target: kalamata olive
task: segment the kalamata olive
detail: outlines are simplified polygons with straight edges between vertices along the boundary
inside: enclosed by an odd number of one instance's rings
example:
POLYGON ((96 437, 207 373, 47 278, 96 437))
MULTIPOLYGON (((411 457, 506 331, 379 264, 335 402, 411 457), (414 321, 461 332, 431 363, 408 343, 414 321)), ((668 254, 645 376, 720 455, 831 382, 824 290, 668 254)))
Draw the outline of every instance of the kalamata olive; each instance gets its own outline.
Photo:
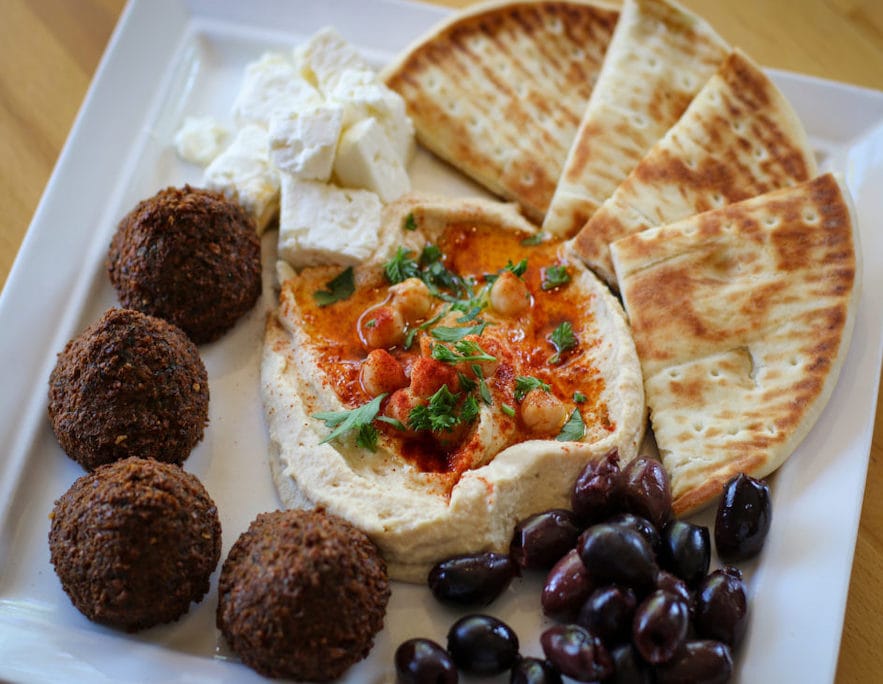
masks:
POLYGON ((693 614, 694 597, 690 589, 682 579, 665 570, 661 570, 657 573, 656 580, 656 589, 666 591, 675 595, 682 599, 690 608, 691 618, 693 614))
POLYGON ((510 684, 562 684, 561 675, 557 670, 550 662, 534 658, 526 657, 518 660, 511 670, 510 679, 510 684))
POLYGON ((574 624, 552 626, 542 633, 540 640, 545 656, 561 673, 578 681, 589 682, 600 680, 614 673, 613 664, 610 654, 599 638, 584 628, 574 624))
POLYGON ((415 638, 403 642, 397 649, 394 657, 398 684, 457 684, 459 678, 457 669, 449 654, 438 644, 432 640, 420 638, 415 638))
POLYGON ((765 483, 740 473, 725 484, 716 515, 714 534, 718 556, 726 563, 741 561, 751 558, 758 554, 763 547, 771 522, 772 508, 769 488, 765 483))
POLYGON ((465 672, 481 676, 489 676, 498 674, 510 669, 515 663, 518 657, 519 642, 516 633, 507 625, 498 619, 488 615, 472 614, 463 617, 453 624, 448 633, 447 649, 455 664, 465 672))
POLYGON ((614 674, 603 682, 606 684, 653 684, 652 670, 641 659, 631 643, 619 645, 611 653, 615 670, 614 674))
POLYGON ((685 642, 689 625, 689 610, 687 604, 677 596, 664 591, 657 590, 648 596, 636 609, 633 623, 632 642, 643 659, 652 664, 660 664, 672 659, 685 642))
POLYGON ((671 516, 672 500, 668 473, 659 461, 646 457, 640 457, 633 460, 622 469, 622 484, 623 509, 647 519, 660 530, 671 516))
POLYGON ((574 546, 581 530, 573 513, 564 509, 554 509, 528 517, 516 525, 510 547, 510 556, 518 568, 548 570, 574 546))
POLYGON ((711 557, 711 547, 709 531, 707 527, 694 524, 679 520, 673 520, 662 530, 662 551, 660 559, 663 567, 682 579, 686 582, 688 586, 693 587, 704 578, 709 569, 711 557))
POLYGON ((728 681, 732 675, 733 663, 730 648, 721 642, 707 640, 687 641, 680 652, 669 662, 656 668, 656 684, 722 684, 728 681))
POLYGON ((556 563, 547 575, 541 597, 542 612, 547 616, 557 620, 570 620, 574 618, 595 587, 586 567, 576 549, 572 549, 556 563))
POLYGON ((592 579, 598 584, 616 584, 634 589, 639 595, 654 585, 657 567, 652 549, 642 535, 630 528, 620 525, 601 523, 588 528, 581 536, 577 548, 580 556, 585 564, 592 579))
POLYGON ((588 462, 576 480, 571 497, 571 508, 578 518, 586 525, 594 524, 603 521, 621 507, 621 475, 618 462, 619 458, 617 449, 613 449, 600 460, 588 462))
POLYGON ((605 521, 611 523, 624 525, 633 529, 641 534, 649 543, 654 553, 658 555, 661 551, 661 535, 655 526, 647 519, 632 513, 623 512, 610 517, 605 521))
POLYGON ((430 571, 428 578, 429 587, 436 598, 445 603, 463 606, 481 606, 489 604, 507 588, 515 573, 515 566, 507 555, 489 552, 471 555, 457 556, 438 563, 430 571))
POLYGON ((729 567, 711 572, 700 584, 696 592, 694 626, 698 635, 705 638, 721 641, 733 648, 737 647, 745 633, 747 626, 748 603, 746 589, 739 570, 735 568, 729 567))
POLYGON ((637 603, 637 599, 634 592, 627 588, 621 588, 615 585, 608 585, 595 590, 580 610, 576 623, 584 627, 597 636, 609 647, 628 641, 631 636, 632 621, 637 603))

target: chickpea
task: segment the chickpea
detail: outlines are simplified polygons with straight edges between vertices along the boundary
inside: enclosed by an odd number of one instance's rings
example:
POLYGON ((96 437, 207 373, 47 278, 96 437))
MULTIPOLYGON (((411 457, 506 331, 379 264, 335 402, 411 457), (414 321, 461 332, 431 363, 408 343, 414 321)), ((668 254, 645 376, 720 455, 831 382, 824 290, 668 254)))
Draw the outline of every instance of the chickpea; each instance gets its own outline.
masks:
POLYGON ((417 436, 417 432, 408 428, 409 422, 409 416, 412 409, 426 402, 416 397, 410 389, 406 387, 395 391, 390 397, 385 407, 384 412, 387 417, 397 420, 403 424, 407 429, 403 432, 398 434, 410 437, 417 436))
POLYGON ((404 341, 404 321, 400 312, 389 305, 382 305, 366 311, 359 320, 360 334, 366 347, 373 349, 392 347, 404 341))
POLYGON ((539 389, 534 389, 527 393, 523 399, 520 406, 521 418, 525 426, 530 432, 546 434, 557 433, 564 424, 566 417, 566 408, 562 401, 549 392, 539 389))
POLYGON ((525 283, 517 276, 509 270, 503 270, 492 286, 490 292, 490 303, 494 310, 505 316, 515 316, 526 310, 530 304, 530 293, 525 283))
POLYGON ((416 277, 412 277, 390 287, 392 298, 391 305, 399 311, 405 321, 411 323, 426 318, 431 311, 433 302, 429 289, 425 283, 416 277))
POLYGON ((430 397, 445 384, 451 392, 459 392, 459 380, 456 370, 451 366, 431 358, 419 357, 415 361, 411 369, 410 387, 414 395, 418 397, 430 397))
POLYGON ((395 391, 408 385, 408 380, 400 363, 385 349, 375 349, 370 352, 362 364, 360 370, 360 381, 364 389, 369 395, 374 396, 395 391))

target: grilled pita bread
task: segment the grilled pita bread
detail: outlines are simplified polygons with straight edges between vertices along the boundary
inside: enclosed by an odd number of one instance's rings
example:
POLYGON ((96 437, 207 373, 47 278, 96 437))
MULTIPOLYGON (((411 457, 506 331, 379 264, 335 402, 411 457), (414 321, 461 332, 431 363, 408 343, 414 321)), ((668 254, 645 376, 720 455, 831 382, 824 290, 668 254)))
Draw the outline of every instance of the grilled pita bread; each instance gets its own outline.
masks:
POLYGON ((404 98, 421 144, 500 197, 519 202, 528 217, 539 223, 544 216, 601 65, 619 13, 609 5, 576 1, 533 2, 492 2, 455 15, 409 48, 382 73, 385 83, 404 98))
POLYGON ((560 237, 573 236, 612 193, 646 153, 680 117, 692 99, 729 53, 727 45, 706 22, 667 0, 626 0, 599 77, 567 157, 562 174, 543 224, 544 231, 560 237))
POLYGON ((704 506, 718 496, 724 483, 739 471, 762 478, 781 465, 814 424, 832 392, 849 345, 858 296, 860 267, 857 235, 847 193, 834 176, 828 174, 793 187, 780 190, 621 239, 611 246, 613 261, 641 363, 652 425, 663 462, 671 477, 675 513, 684 514, 704 506))
POLYGON ((573 252, 607 282, 616 285, 608 245, 621 237, 810 179, 816 174, 815 160, 802 125, 789 103, 760 68, 741 51, 735 49, 697 95, 682 117, 648 153, 581 230, 573 241, 573 252))

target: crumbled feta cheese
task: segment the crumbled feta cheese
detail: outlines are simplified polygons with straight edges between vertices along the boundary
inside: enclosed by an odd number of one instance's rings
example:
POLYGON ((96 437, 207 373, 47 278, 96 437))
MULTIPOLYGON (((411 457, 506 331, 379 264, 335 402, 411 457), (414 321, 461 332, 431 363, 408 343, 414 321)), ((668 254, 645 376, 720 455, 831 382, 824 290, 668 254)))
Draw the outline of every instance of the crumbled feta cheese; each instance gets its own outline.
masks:
POLYGON ((378 194, 383 202, 391 202, 410 190, 410 180, 407 172, 378 121, 368 117, 348 128, 341 137, 334 162, 334 176, 342 186, 367 189, 378 194))
POLYGON ((258 233, 262 232, 277 213, 279 193, 279 174, 269 161, 269 142, 267 132, 259 126, 247 125, 240 129, 230 146, 205 169, 203 183, 207 188, 222 192, 229 198, 240 203, 243 207, 255 220, 258 233))
POLYGON ((270 119, 269 135, 270 143, 270 158, 280 171, 284 171, 304 180, 315 180, 328 181, 331 175, 336 151, 342 128, 342 109, 339 105, 327 104, 301 111, 292 111, 283 116, 275 116, 270 119))
POLYGON ((301 76, 293 61, 284 53, 265 53, 258 61, 251 63, 246 67, 244 79, 233 105, 233 117, 240 126, 251 123, 267 127, 273 115, 283 115, 293 111, 300 111, 321 105, 324 101, 319 92, 301 76))
POLYGON ((279 226, 278 255, 295 268, 323 264, 353 265, 361 262, 377 247, 382 205, 377 195, 368 191, 345 189, 319 182, 301 180, 283 172, 281 176, 281 202, 279 226))
POLYGON ((229 134, 226 128, 211 116, 202 116, 200 117, 187 117, 175 136, 174 140, 177 154, 182 160, 202 166, 208 165, 213 159, 219 155, 229 134))
POLYGON ((347 69, 340 73, 337 85, 326 94, 328 100, 342 104, 344 112, 344 128, 369 117, 377 118, 403 165, 407 166, 415 149, 414 129, 413 124, 407 115, 405 102, 400 95, 386 86, 373 71, 347 69))
POLYGON ((327 27, 317 32, 305 43, 294 49, 294 59, 302 76, 326 95, 336 84, 342 72, 347 69, 370 70, 370 66, 358 52, 333 28, 327 27))

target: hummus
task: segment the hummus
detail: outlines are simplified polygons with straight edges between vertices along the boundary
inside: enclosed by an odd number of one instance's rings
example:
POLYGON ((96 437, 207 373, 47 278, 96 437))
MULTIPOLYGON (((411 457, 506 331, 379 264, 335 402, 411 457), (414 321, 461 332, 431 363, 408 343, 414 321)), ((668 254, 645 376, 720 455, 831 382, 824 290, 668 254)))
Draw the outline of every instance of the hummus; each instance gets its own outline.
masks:
POLYGON ((635 457, 645 429, 646 413, 639 362, 620 304, 588 269, 569 258, 564 244, 539 240, 535 228, 511 205, 481 200, 456 200, 410 195, 386 207, 378 250, 363 264, 348 272, 338 267, 310 267, 282 282, 278 311, 268 321, 262 363, 262 392, 270 435, 272 472, 283 504, 291 508, 321 506, 359 526, 378 544, 395 579, 423 582, 431 565, 452 555, 489 550, 506 552, 517 520, 545 509, 568 506, 573 481, 587 462, 617 448, 623 463, 635 457))

